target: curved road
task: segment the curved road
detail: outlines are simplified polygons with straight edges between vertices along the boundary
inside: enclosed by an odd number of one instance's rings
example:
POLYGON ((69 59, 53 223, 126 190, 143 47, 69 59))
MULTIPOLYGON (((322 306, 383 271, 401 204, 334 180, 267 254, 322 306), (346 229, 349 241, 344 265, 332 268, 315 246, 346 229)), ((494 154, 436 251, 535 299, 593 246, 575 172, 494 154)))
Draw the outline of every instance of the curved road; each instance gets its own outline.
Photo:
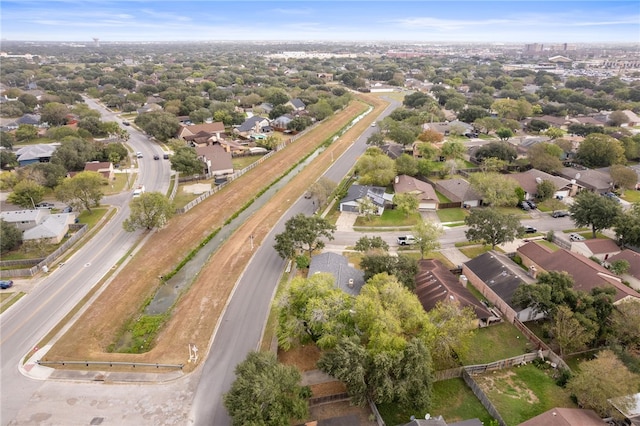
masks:
MULTIPOLYGON (((0 325, 0 381, 2 388, 0 420, 4 425, 12 420, 43 383, 23 377, 18 369, 23 357, 48 333, 127 252, 141 236, 140 232, 128 233, 123 231, 121 222, 129 216, 130 191, 102 201, 117 206, 117 211, 114 217, 76 253, 66 260, 63 266, 53 267, 49 273, 29 284, 35 287, 19 301, 2 314, 0 325)), ((148 190, 166 192, 169 184, 170 167, 167 161, 153 161, 153 153, 162 153, 157 144, 150 144, 146 137, 137 131, 132 130, 129 142, 133 149, 145 153, 145 158, 138 160, 137 182, 145 185, 148 190)), ((114 114, 107 111, 91 100, 86 99, 88 105, 102 112, 103 121, 118 121, 114 114)))

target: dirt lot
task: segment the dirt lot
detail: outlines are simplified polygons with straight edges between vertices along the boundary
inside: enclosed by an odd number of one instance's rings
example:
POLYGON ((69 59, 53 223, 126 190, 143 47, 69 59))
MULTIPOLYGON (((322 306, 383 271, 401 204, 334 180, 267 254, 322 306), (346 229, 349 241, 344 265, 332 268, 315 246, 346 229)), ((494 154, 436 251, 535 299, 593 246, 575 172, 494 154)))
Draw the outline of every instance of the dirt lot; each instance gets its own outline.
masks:
MULTIPOLYGON (((366 129, 371 120, 362 120, 300 173, 267 204, 236 231, 236 237, 228 239, 212 257, 193 284, 187 294, 183 296, 150 352, 139 354, 106 354, 106 348, 113 340, 124 321, 138 312, 144 300, 152 296, 159 282, 158 277, 168 273, 213 230, 221 226, 228 217, 256 195, 266 184, 278 178, 280 174, 367 108, 363 102, 352 102, 348 107, 271 158, 185 214, 173 218, 164 229, 154 232, 143 246, 90 307, 62 338, 58 340, 46 356, 46 360, 66 359, 127 361, 134 362, 185 363, 187 372, 193 367, 185 362, 188 355, 184 349, 190 342, 201 348, 201 359, 205 358, 212 334, 226 301, 252 253, 244 242, 253 234, 255 243, 259 244, 280 217, 285 200, 298 198, 311 182, 315 181, 325 170, 332 154, 338 156, 347 149, 351 141, 366 129)), ((377 117, 387 103, 372 95, 357 95, 376 108, 369 117, 377 117)))

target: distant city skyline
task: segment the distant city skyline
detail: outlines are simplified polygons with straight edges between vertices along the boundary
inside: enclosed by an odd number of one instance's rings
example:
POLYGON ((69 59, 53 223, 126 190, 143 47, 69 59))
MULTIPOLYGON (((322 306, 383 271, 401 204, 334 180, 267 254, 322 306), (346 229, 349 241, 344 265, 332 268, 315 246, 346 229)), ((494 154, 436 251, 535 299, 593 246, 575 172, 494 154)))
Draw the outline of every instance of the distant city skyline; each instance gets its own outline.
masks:
POLYGON ((129 41, 133 42, 170 41, 394 41, 421 42, 536 43, 640 43, 640 8, 637 0, 611 1, 400 1, 206 1, 181 1, 147 0, 112 1, 84 0, 22 1, 1 0, 0 33, 3 40, 91 42, 97 37, 102 42, 129 41))

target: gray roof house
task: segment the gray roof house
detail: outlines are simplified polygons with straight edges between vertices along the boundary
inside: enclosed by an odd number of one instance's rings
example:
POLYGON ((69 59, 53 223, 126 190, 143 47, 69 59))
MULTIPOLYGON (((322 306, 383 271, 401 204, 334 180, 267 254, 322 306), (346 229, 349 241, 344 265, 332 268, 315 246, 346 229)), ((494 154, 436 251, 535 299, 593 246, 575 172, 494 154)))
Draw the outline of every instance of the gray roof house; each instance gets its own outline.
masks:
POLYGON ((24 115, 16 120, 16 123, 20 125, 21 124, 33 125, 36 126, 40 124, 41 116, 38 114, 24 114, 24 115))
POLYGON ((366 198, 372 201, 378 210, 376 214, 381 215, 384 210, 385 204, 391 202, 394 194, 385 194, 385 188, 381 187, 360 185, 352 185, 349 189, 347 194, 340 202, 340 212, 354 212, 359 213, 360 201, 366 198))
POLYGON ((555 185, 556 189, 554 196, 559 196, 566 197, 571 194, 572 186, 571 182, 567 179, 549 174, 545 172, 535 169, 531 169, 525 172, 510 174, 506 177, 516 180, 520 186, 525 192, 525 199, 534 199, 537 195, 537 188, 538 184, 544 181, 550 181, 555 185))
POLYGON ((289 114, 285 114, 285 115, 280 116, 273 120, 272 125, 275 128, 282 129, 286 129, 289 123, 293 120, 293 116, 289 114))
POLYGON ((50 144, 43 144, 31 145, 20 148, 16 151, 17 160, 20 166, 24 166, 29 164, 43 162, 49 162, 53 154, 61 144, 59 143, 54 143, 50 144))
POLYGON ((305 103, 301 100, 298 98, 294 98, 285 104, 285 105, 290 106, 295 110, 293 111, 303 111, 306 107, 305 103))
POLYGON ((327 252, 312 257, 309 268, 308 276, 318 273, 329 273, 333 275, 335 279, 334 283, 336 287, 351 295, 355 296, 359 294, 364 283, 364 272, 355 268, 349 264, 347 258, 335 253, 327 252))
POLYGON ((612 186, 611 178, 608 173, 604 173, 598 170, 588 169, 581 170, 569 167, 564 167, 558 173, 559 175, 565 178, 573 181, 581 187, 600 193, 609 192, 612 186))
POLYGON ((46 217, 50 214, 50 211, 46 209, 30 209, 26 210, 4 211, 0 212, 0 218, 7 223, 12 224, 21 230, 28 230, 42 223, 46 217))
POLYGON ((39 240, 43 239, 55 244, 60 243, 69 230, 69 226, 75 222, 75 215, 70 213, 60 213, 56 214, 50 214, 37 226, 23 232, 23 240, 39 240))
POLYGON ((252 133, 261 133, 262 128, 270 125, 270 121, 266 118, 258 116, 253 116, 248 118, 239 126, 234 129, 234 132, 244 136, 247 136, 252 133))
POLYGON ((453 202, 458 202, 473 207, 481 206, 482 202, 481 197, 472 189, 469 182, 461 178, 454 178, 445 180, 437 181, 435 189, 441 193, 453 202))
POLYGON ((438 132, 446 136, 453 132, 463 134, 474 131, 474 127, 470 124, 457 120, 452 120, 454 121, 440 122, 426 123, 422 126, 424 130, 433 130, 438 132))
POLYGON ((489 251, 463 264, 462 274, 482 295, 506 316, 510 323, 516 318, 523 322, 541 318, 545 315, 529 308, 523 309, 512 303, 513 294, 521 284, 533 284, 534 280, 530 277, 517 265, 505 255, 494 251, 489 251))

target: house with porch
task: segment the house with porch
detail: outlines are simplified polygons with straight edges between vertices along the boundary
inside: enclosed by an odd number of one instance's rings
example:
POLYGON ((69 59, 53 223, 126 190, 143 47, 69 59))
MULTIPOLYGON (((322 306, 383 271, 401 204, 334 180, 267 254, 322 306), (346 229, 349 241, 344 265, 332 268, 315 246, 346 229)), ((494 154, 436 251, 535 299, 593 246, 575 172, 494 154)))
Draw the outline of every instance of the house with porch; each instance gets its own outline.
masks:
POLYGON ((204 136, 205 134, 210 137, 214 137, 218 140, 222 139, 222 138, 225 133, 225 127, 223 122, 214 122, 210 123, 207 123, 191 125, 181 125, 177 133, 176 137, 180 139, 187 140, 187 137, 197 135, 204 136))
POLYGON ((91 171, 99 173, 102 176, 109 181, 115 180, 114 167, 113 163, 109 162, 102 162, 94 161, 85 163, 84 171, 91 171))
POLYGON ((525 172, 508 174, 507 177, 516 181, 525 192, 525 200, 534 200, 537 196, 537 186, 544 181, 550 181, 555 185, 556 190, 553 196, 557 198, 563 198, 574 195, 577 188, 574 188, 570 180, 557 176, 552 175, 540 170, 535 169, 531 169, 525 172))
POLYGON ((234 172, 231 153, 226 151, 224 147, 218 142, 213 142, 211 144, 195 148, 197 156, 204 164, 204 169, 206 174, 212 176, 218 176, 231 174, 234 172))
POLYGON ((393 194, 386 194, 384 187, 361 185, 354 184, 350 187, 346 196, 340 200, 339 208, 341 212, 351 212, 360 213, 362 200, 368 200, 372 203, 376 210, 376 215, 382 215, 386 206, 387 205, 392 203, 393 194))
POLYGON ((481 205, 482 203, 481 197, 472 189, 469 182, 461 178, 454 178, 445 180, 437 181, 435 185, 435 189, 446 197, 452 202, 456 203, 460 202, 462 206, 477 207, 481 205))
POLYGON ((239 126, 233 129, 233 132, 238 135, 245 138, 249 138, 250 135, 263 133, 263 129, 270 127, 270 119, 258 116, 253 116, 248 118, 239 126))
POLYGON ((394 182, 394 192, 397 194, 401 194, 408 193, 414 195, 418 200, 419 204, 418 208, 420 211, 437 210, 439 201, 437 195, 433 187, 428 183, 407 175, 400 175, 395 177, 394 182))

